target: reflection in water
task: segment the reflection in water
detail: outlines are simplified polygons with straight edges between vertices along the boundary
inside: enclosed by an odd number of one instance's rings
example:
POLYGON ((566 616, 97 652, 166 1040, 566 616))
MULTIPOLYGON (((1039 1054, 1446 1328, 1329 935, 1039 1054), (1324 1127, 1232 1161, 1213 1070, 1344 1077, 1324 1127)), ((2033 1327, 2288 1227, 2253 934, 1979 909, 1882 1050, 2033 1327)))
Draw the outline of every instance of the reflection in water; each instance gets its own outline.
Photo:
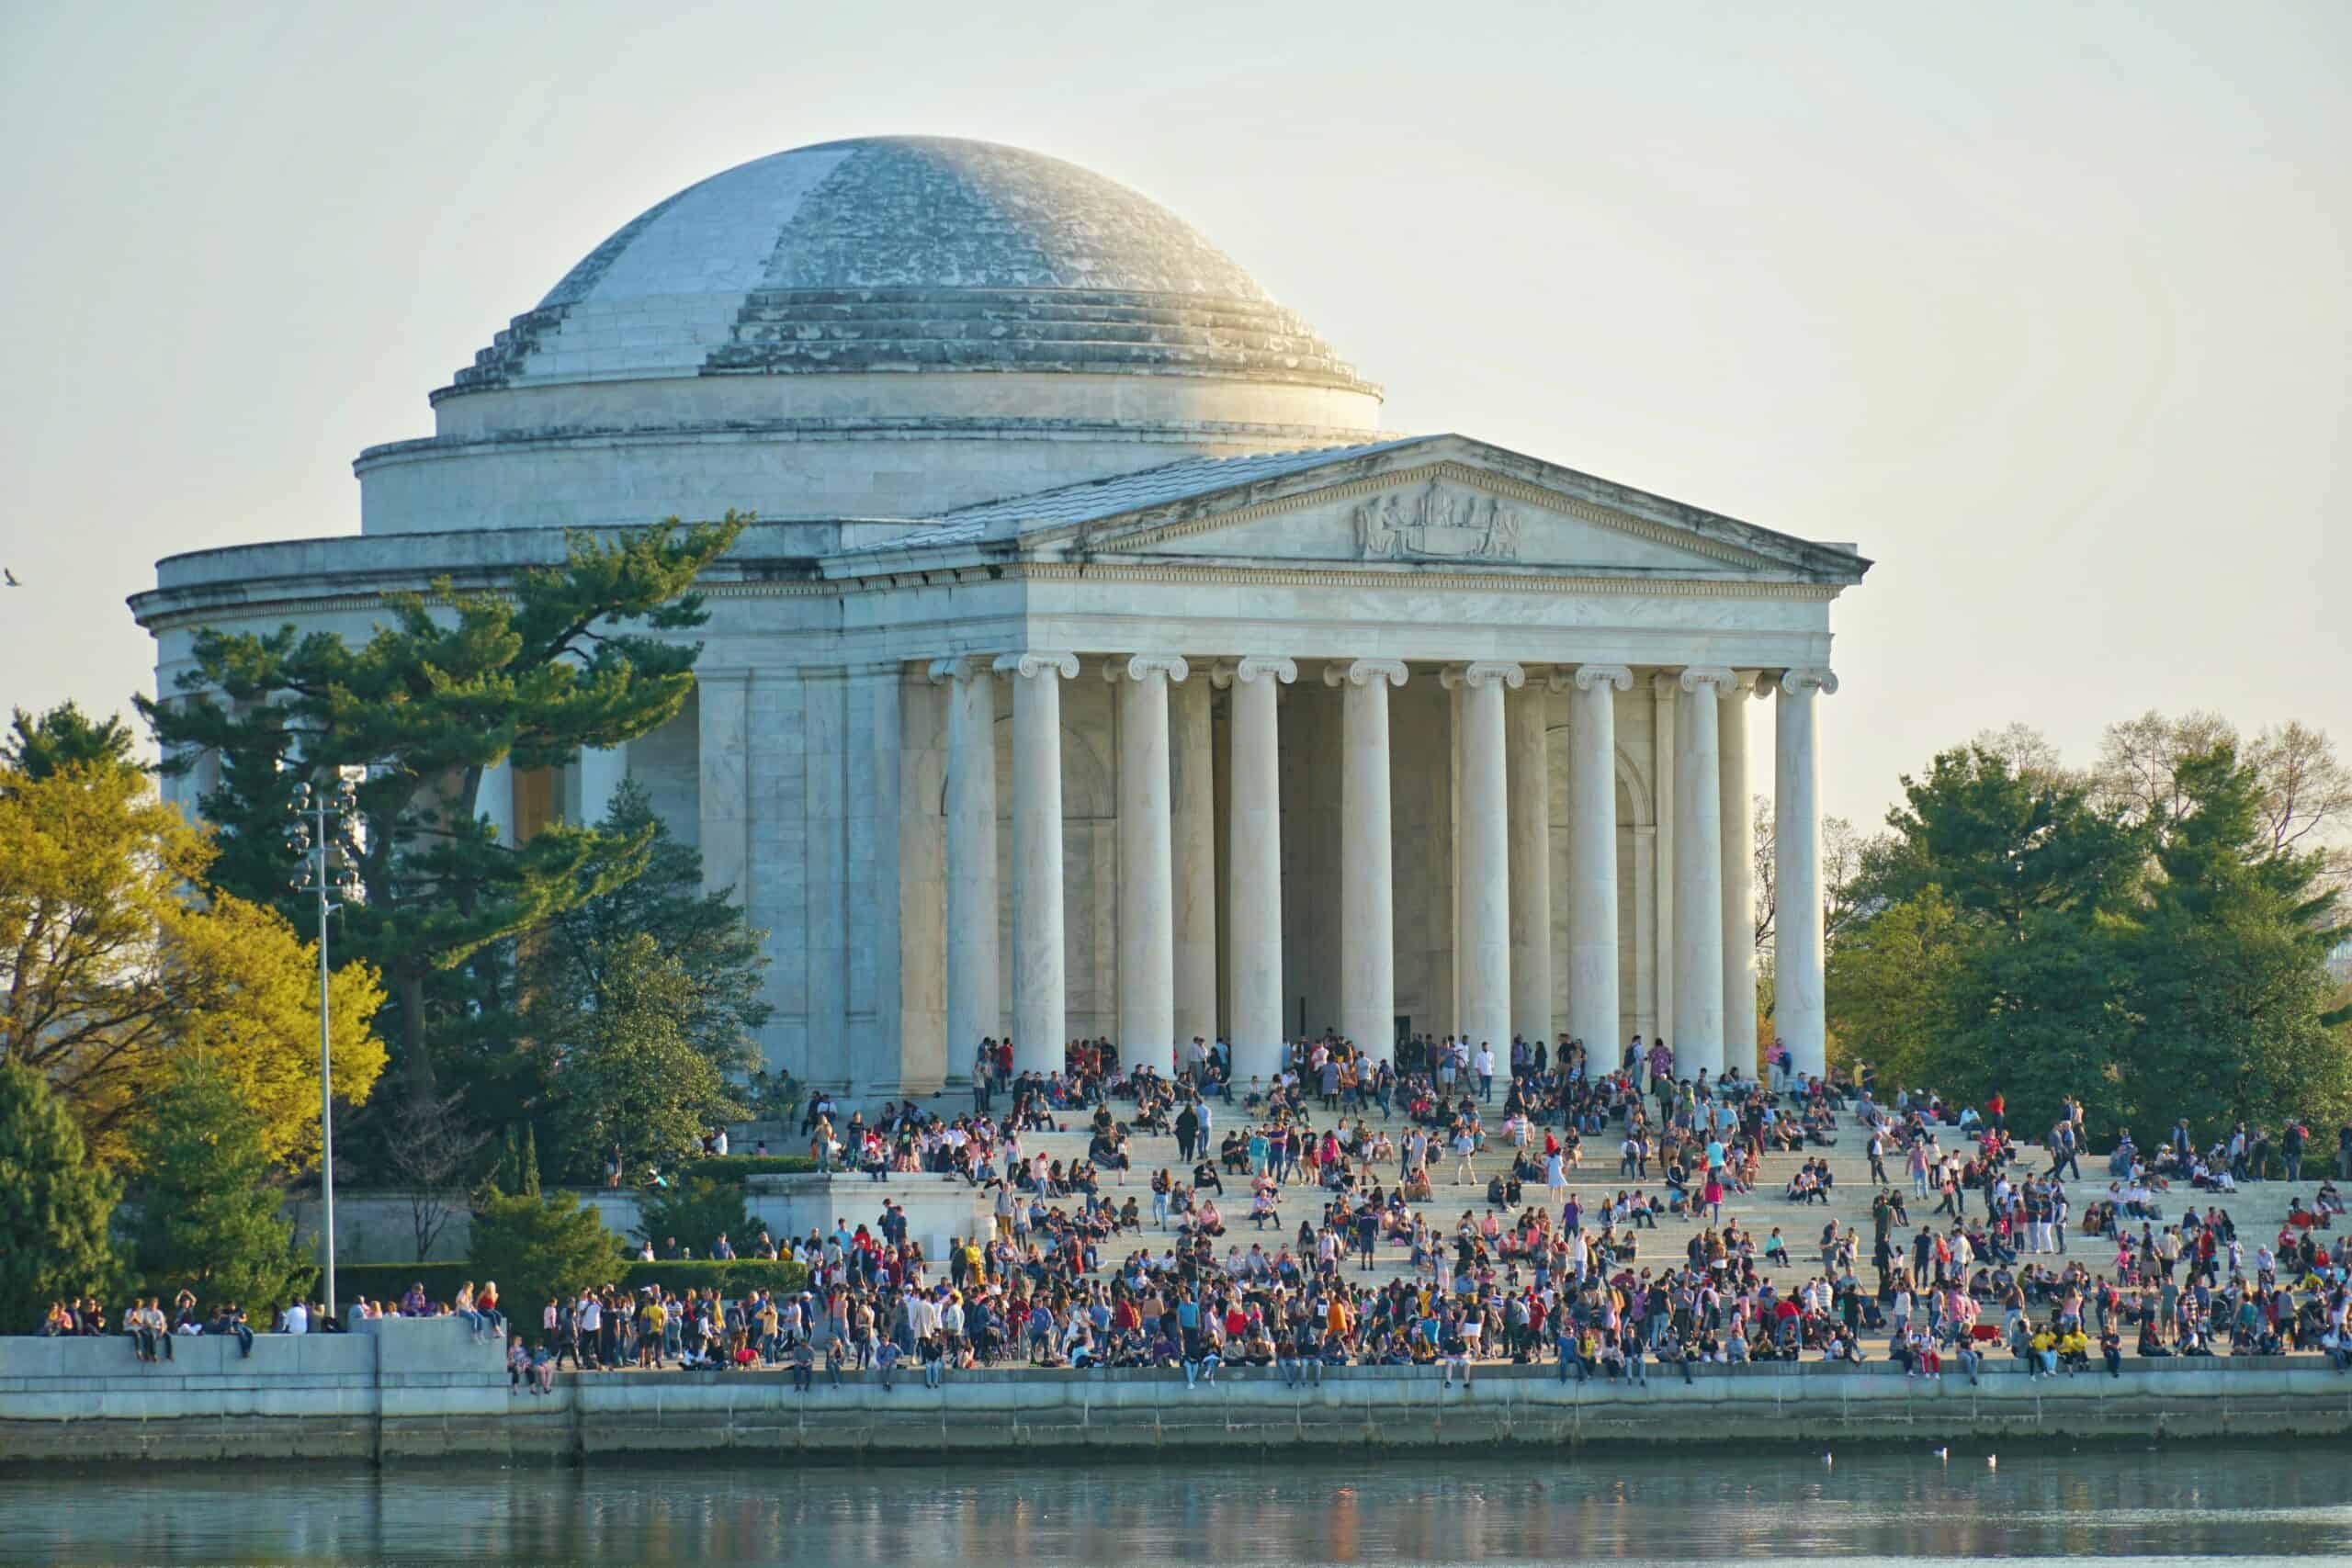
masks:
POLYGON ((1837 1456, 1675 1452, 1367 1456, 1354 1461, 1245 1455, 1213 1464, 1181 1459, 1114 1466, 797 1468, 786 1460, 503 1469, 185 1468, 0 1476, 0 1562, 452 1561, 832 1564, 863 1561, 946 1564, 1168 1563, 1511 1563, 1569 1560, 1704 1561, 1797 1554, 1915 1561, 2021 1554, 2102 1558, 2352 1552, 2352 1509, 2342 1477, 2352 1449, 2323 1445, 2017 1451, 1990 1470, 1981 1450, 1937 1457, 1898 1438, 1837 1456))

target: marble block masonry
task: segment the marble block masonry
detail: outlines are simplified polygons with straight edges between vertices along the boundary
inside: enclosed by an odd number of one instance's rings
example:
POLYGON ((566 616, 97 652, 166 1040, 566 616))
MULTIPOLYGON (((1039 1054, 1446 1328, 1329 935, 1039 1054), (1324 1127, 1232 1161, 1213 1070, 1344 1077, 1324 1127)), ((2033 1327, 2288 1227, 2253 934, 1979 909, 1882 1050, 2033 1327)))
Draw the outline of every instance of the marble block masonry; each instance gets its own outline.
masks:
MULTIPOLYGON (((555 771, 488 773, 482 807, 509 843, 560 819, 594 820, 630 781, 768 935, 769 1061, 861 1097, 927 1092, 966 1079, 981 1036, 1011 1037, 1021 1066, 1049 1069, 1080 1035, 1163 1061, 1194 1035, 1229 1039, 1243 1078, 1272 1072, 1284 1039, 1335 1030, 1383 1058, 1407 1035, 1581 1040, 1608 1061, 1634 1034, 1669 1039, 1684 1069, 1755 1066, 1749 794, 1770 780, 1780 864, 1776 1028, 1804 1071, 1823 1066, 1818 822, 1819 698, 1832 694, 1830 607, 1871 566, 1853 547, 1773 531, 1456 434, 1384 434, 1380 389, 1194 230, 1136 193, 1060 161, 998 145, 930 138, 870 138, 788 151, 713 175, 624 224, 432 397, 434 433, 359 455, 359 532, 171 556, 131 607, 157 644, 157 690, 171 694, 203 627, 370 633, 390 595, 442 578, 487 589, 563 555, 565 534, 747 509, 759 519, 706 575, 697 694, 672 723, 555 771), (1748 703, 1773 700, 1770 766, 1750 744, 1748 703)), ((218 771, 201 757, 167 788, 190 811, 218 771)))

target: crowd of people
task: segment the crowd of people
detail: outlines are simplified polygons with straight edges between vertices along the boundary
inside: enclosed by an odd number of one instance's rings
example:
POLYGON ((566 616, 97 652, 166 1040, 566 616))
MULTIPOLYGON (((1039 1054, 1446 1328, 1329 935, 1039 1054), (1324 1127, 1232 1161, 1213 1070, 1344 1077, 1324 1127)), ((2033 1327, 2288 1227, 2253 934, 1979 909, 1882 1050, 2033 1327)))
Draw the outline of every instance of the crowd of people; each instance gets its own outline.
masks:
MULTIPOLYGON (((1979 1109, 1908 1092, 1882 1102, 1872 1083, 1798 1078, 1776 1051, 1767 1079, 1679 1077, 1666 1046, 1637 1042, 1609 1066, 1575 1043, 1515 1045, 1506 1064, 1464 1041, 1415 1041, 1385 1064, 1329 1040, 1300 1043, 1272 1082, 1237 1082, 1222 1046, 1196 1040, 1170 1064, 1124 1066, 1107 1042, 1074 1043, 1060 1074, 1014 1074, 1009 1046, 990 1040, 975 1055, 973 1110, 952 1116, 908 1103, 809 1124, 839 1166, 880 1177, 931 1174, 984 1190, 989 1226, 929 1258, 899 1217, 761 1247, 809 1266, 808 1292, 733 1301, 651 1292, 646 1302, 548 1303, 553 1359, 585 1366, 792 1367, 797 1386, 871 1369, 887 1388, 910 1366, 928 1380, 996 1365, 1154 1367, 1199 1384, 1237 1365, 1310 1381, 1333 1364, 1420 1365, 1464 1386, 1482 1363, 1546 1364, 1563 1378, 1646 1381, 1651 1369, 1797 1359, 1894 1359, 1914 1377, 1978 1376, 1988 1354, 2010 1355, 2037 1378, 2151 1357, 2324 1351, 2338 1368, 2352 1362, 2344 1261, 2324 1237, 2343 1206, 2332 1181, 2293 1203, 2280 1235, 2246 1244, 2217 1204, 2166 1220, 2160 1198, 2177 1183, 2221 1193, 2269 1169, 2265 1141, 2241 1128, 2211 1150, 2170 1141, 2151 1165, 2124 1139, 2109 1194, 2081 1202, 2082 1107, 2070 1100, 2035 1154, 2015 1137, 1999 1097, 1979 1109), (1779 1225, 1761 1239, 1736 1216, 1760 1204, 1766 1157, 1799 1156, 1774 1187, 1797 1209, 1831 1203, 1841 1142, 1867 1157, 1872 1184, 1868 1240, 1833 1220, 1805 1242, 1804 1281, 1779 1225), (1052 1157, 1028 1135, 1077 1125, 1089 1135, 1083 1156, 1052 1157), (1677 1257, 1644 1244, 1668 1217, 1698 1224, 1677 1257), (1146 1174, 1136 1146, 1144 1135, 1172 1137, 1177 1158, 1146 1174), (1588 1168, 1613 1147, 1617 1184, 1593 1193, 1588 1168)), ((2298 1126, 2269 1146, 2298 1178, 2309 1134, 2298 1126)))
MULTIPOLYGON (((885 1388, 995 1366, 1159 1368, 1197 1386, 1237 1366, 1310 1382, 1336 1365, 1426 1366, 1451 1388, 1490 1364, 1544 1365, 1562 1379, 1633 1382, 1741 1362, 1894 1360, 1912 1378, 1980 1377, 1988 1357, 2012 1358, 2034 1378, 2120 1369, 2123 1358, 2323 1352, 2338 1370, 2352 1364, 2340 1188, 2323 1177, 2272 1235, 2242 1235, 2224 1200, 2267 1177, 2301 1182, 2311 1137, 2299 1123, 2272 1137, 2241 1126, 2201 1147, 2184 1123, 2149 1152, 2125 1134, 2088 1181, 2083 1107, 2070 1099, 2035 1145, 2018 1137, 2000 1096, 1979 1108, 1906 1090, 1883 1100, 1867 1068, 1850 1082, 1796 1076, 1775 1049, 1765 1077, 1679 1076, 1665 1043, 1636 1042, 1606 1062, 1576 1043, 1514 1044, 1507 1059, 1461 1040, 1413 1041, 1383 1063, 1329 1038, 1297 1043, 1272 1081, 1237 1083, 1222 1045, 1195 1040, 1170 1063, 1123 1065, 1107 1042, 1074 1043, 1061 1073, 1014 1074, 1009 1047, 990 1040, 975 1055, 973 1108, 958 1114, 893 1102, 872 1118, 812 1100, 805 1125, 824 1168, 937 1178, 975 1190, 986 1224, 930 1258, 891 1200, 873 1224, 746 1242, 747 1254, 804 1264, 808 1288, 796 1292, 597 1288, 510 1322, 490 1283, 447 1302, 356 1303, 351 1312, 463 1315, 477 1335, 505 1334, 514 1385, 545 1392, 558 1369, 788 1370, 800 1389, 872 1371, 885 1388), (1840 1223, 1838 1186, 1858 1155, 1868 1164, 1868 1221, 1840 1223), (1050 1154, 1042 1132, 1084 1133, 1084 1154, 1050 1154), (1800 1242, 1751 1224, 1777 1204, 1800 1242), (1175 1159, 1151 1160, 1142 1141, 1171 1137, 1175 1159)), ((185 1297, 170 1319, 149 1299, 120 1325, 146 1359, 177 1333, 252 1330, 185 1297)), ((60 1303, 51 1332, 108 1332, 95 1303, 60 1303)), ((2349 1127, 2338 1134, 2337 1178, 2352 1164, 2349 1127)))

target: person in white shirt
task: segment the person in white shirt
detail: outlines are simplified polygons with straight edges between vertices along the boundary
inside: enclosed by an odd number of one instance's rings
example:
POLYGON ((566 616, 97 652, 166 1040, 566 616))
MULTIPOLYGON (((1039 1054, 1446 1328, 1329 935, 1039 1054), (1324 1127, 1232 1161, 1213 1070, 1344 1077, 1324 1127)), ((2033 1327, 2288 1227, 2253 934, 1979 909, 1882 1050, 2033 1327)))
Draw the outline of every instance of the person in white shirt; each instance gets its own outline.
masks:
POLYGON ((1479 1079, 1481 1101, 1491 1104, 1496 1059, 1490 1045, 1482 1040, 1473 1059, 1472 1068, 1479 1079))
POLYGON ((307 1307, 298 1300, 289 1303, 281 1313, 277 1327, 280 1333, 290 1335, 306 1335, 309 1331, 309 1316, 307 1307))

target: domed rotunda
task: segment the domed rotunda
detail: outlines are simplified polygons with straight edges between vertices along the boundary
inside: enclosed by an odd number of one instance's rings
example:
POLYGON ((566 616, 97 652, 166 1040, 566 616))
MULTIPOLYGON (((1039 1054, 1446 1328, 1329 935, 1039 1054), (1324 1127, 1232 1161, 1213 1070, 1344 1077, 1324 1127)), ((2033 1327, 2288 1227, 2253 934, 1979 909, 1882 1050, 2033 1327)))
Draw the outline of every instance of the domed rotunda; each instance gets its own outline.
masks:
MULTIPOLYGON (((1599 1064, 1666 1035, 1682 1071, 1757 1070, 1748 797, 1771 777, 1779 838, 1778 1030, 1807 1071, 1823 1055, 1818 909, 1815 725, 1830 674, 1830 604, 1869 568, 1851 545, 1809 542, 1464 436, 1382 434, 1379 389, 1204 236, 1148 197, 1057 158, 976 141, 891 136, 819 143, 750 162, 686 187, 620 226, 430 396, 434 433, 359 454, 359 532, 170 557, 131 607, 158 643, 158 691, 174 693, 198 630, 302 627, 365 638, 392 594, 446 578, 481 588, 564 555, 564 533, 747 511, 759 519, 706 575, 696 694, 672 723, 557 770, 488 772, 479 806, 511 843, 559 818, 593 821, 631 780, 768 934, 769 1063, 865 1099, 968 1083, 982 1040, 1010 1042, 1018 1069, 1054 1070, 1072 1040, 1111 1040, 1125 1060, 1182 1065, 1221 1042, 1241 1082, 1272 1077, 1289 1042, 1336 1035, 1372 1055, 1579 1040, 1599 1064), (1750 765, 1748 698, 1772 697, 1771 755, 1750 765)), ((169 787, 190 811, 211 784, 203 760, 169 787)))
POLYGON ((1241 268, 1174 215, 1126 188, 1062 161, 986 142, 880 137, 804 148, 745 164, 679 192, 619 228, 434 395, 435 436, 369 449, 358 461, 367 533, 631 522, 728 504, 768 517, 908 517, 1195 456, 1223 456, 1364 441, 1377 426, 1379 395, 1298 317, 1276 305, 1241 268))

